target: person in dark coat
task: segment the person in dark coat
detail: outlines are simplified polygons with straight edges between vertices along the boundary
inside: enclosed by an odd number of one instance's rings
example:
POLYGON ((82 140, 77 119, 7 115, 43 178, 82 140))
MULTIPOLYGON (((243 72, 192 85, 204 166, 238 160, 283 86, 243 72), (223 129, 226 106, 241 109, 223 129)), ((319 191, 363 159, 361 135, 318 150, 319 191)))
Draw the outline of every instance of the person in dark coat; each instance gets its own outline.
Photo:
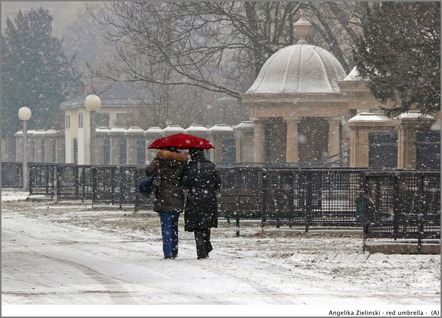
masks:
POLYGON ((183 153, 179 153, 177 149, 169 147, 158 151, 156 156, 145 170, 145 173, 148 177, 157 172, 154 183, 155 187, 154 191, 155 197, 153 210, 159 213, 161 221, 164 259, 174 259, 178 254, 178 222, 180 213, 183 212, 184 204, 184 193, 182 185, 182 179, 184 174, 184 170, 187 164, 187 154, 183 153))
POLYGON ((214 163, 204 157, 204 150, 200 148, 190 148, 189 153, 191 158, 185 170, 183 181, 183 186, 188 190, 186 199, 184 216, 185 220, 185 231, 194 232, 197 254, 197 259, 203 259, 208 257, 209 253, 213 248, 210 239, 210 228, 218 226, 217 193, 221 185, 221 178, 217 171, 214 163))

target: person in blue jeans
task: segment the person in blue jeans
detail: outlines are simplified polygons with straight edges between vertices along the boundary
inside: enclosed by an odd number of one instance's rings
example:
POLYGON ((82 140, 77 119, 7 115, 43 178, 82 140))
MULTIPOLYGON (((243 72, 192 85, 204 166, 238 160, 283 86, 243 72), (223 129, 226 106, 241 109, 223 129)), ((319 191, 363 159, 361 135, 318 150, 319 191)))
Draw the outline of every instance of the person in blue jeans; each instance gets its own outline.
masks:
POLYGON ((178 212, 159 212, 161 223, 163 246, 164 259, 172 258, 173 259, 177 257, 178 253, 178 224, 180 213, 178 212))
POLYGON ((159 213, 161 222, 164 259, 173 259, 177 257, 178 253, 178 224, 180 213, 183 212, 184 202, 184 192, 182 186, 182 180, 185 168, 187 164, 187 154, 178 152, 177 148, 169 147, 163 150, 159 150, 156 156, 145 170, 146 177, 148 177, 157 172, 154 183, 155 187, 154 191, 155 197, 153 210, 159 213))

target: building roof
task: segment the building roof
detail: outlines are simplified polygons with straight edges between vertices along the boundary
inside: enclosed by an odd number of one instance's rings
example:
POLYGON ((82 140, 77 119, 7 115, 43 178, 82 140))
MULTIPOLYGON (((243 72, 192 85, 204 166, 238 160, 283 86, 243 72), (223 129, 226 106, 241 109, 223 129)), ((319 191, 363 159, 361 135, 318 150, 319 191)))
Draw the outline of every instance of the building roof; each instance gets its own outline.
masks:
MULTIPOLYGON (((113 84, 95 88, 95 94, 101 98, 101 107, 105 108, 114 107, 138 107, 146 104, 152 97, 150 88, 139 84, 119 83, 115 83, 113 84)), ((61 109, 77 108, 84 107, 84 101, 88 94, 85 94, 68 101, 63 102, 60 106, 61 109)))
POLYGON ((370 123, 377 122, 391 122, 391 119, 383 114, 379 113, 361 112, 362 113, 357 113, 355 116, 348 120, 348 123, 363 122, 372 122, 370 123))
POLYGON ((295 25, 295 31, 300 39, 297 44, 288 46, 279 50, 275 53, 266 61, 252 86, 247 90, 246 94, 272 93, 276 94, 289 93, 340 93, 337 81, 341 81, 347 76, 340 62, 328 51, 320 47, 307 44, 305 37, 310 27, 310 23, 302 17, 295 25))
POLYGON ((401 114, 395 117, 395 119, 397 119, 404 120, 402 119, 409 120, 414 120, 418 119, 425 120, 435 120, 435 118, 433 116, 426 114, 421 113, 419 110, 408 110, 410 111, 401 114))
POLYGON ((268 93, 333 93, 340 92, 339 87, 337 82, 342 80, 347 76, 341 64, 331 53, 320 47, 306 44, 296 44, 284 48, 275 53, 266 61, 254 83, 245 94, 268 93))

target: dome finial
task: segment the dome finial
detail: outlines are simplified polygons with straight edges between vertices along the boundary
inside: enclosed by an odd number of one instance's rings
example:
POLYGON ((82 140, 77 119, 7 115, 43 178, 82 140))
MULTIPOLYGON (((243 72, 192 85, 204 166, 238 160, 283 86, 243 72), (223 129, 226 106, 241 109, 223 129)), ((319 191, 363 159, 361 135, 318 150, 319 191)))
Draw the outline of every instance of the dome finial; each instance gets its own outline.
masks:
POLYGON ((294 25, 294 30, 295 34, 299 37, 298 44, 306 44, 307 42, 305 38, 308 33, 311 26, 311 24, 304 16, 302 12, 300 18, 294 25))

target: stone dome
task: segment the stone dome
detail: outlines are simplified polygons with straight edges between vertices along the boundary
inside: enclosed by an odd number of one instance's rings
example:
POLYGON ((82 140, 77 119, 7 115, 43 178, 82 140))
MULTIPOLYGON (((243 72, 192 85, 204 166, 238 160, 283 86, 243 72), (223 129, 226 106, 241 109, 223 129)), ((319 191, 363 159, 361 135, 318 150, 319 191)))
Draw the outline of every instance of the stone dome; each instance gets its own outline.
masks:
POLYGON ((253 84, 245 94, 274 93, 339 93, 340 90, 337 82, 346 79, 346 74, 340 62, 328 51, 320 47, 307 44, 304 37, 306 33, 302 33, 297 30, 297 23, 299 28, 309 27, 311 24, 302 17, 295 25, 295 31, 300 38, 297 44, 286 47, 281 49, 272 55, 265 63, 261 69, 258 76, 253 84))

